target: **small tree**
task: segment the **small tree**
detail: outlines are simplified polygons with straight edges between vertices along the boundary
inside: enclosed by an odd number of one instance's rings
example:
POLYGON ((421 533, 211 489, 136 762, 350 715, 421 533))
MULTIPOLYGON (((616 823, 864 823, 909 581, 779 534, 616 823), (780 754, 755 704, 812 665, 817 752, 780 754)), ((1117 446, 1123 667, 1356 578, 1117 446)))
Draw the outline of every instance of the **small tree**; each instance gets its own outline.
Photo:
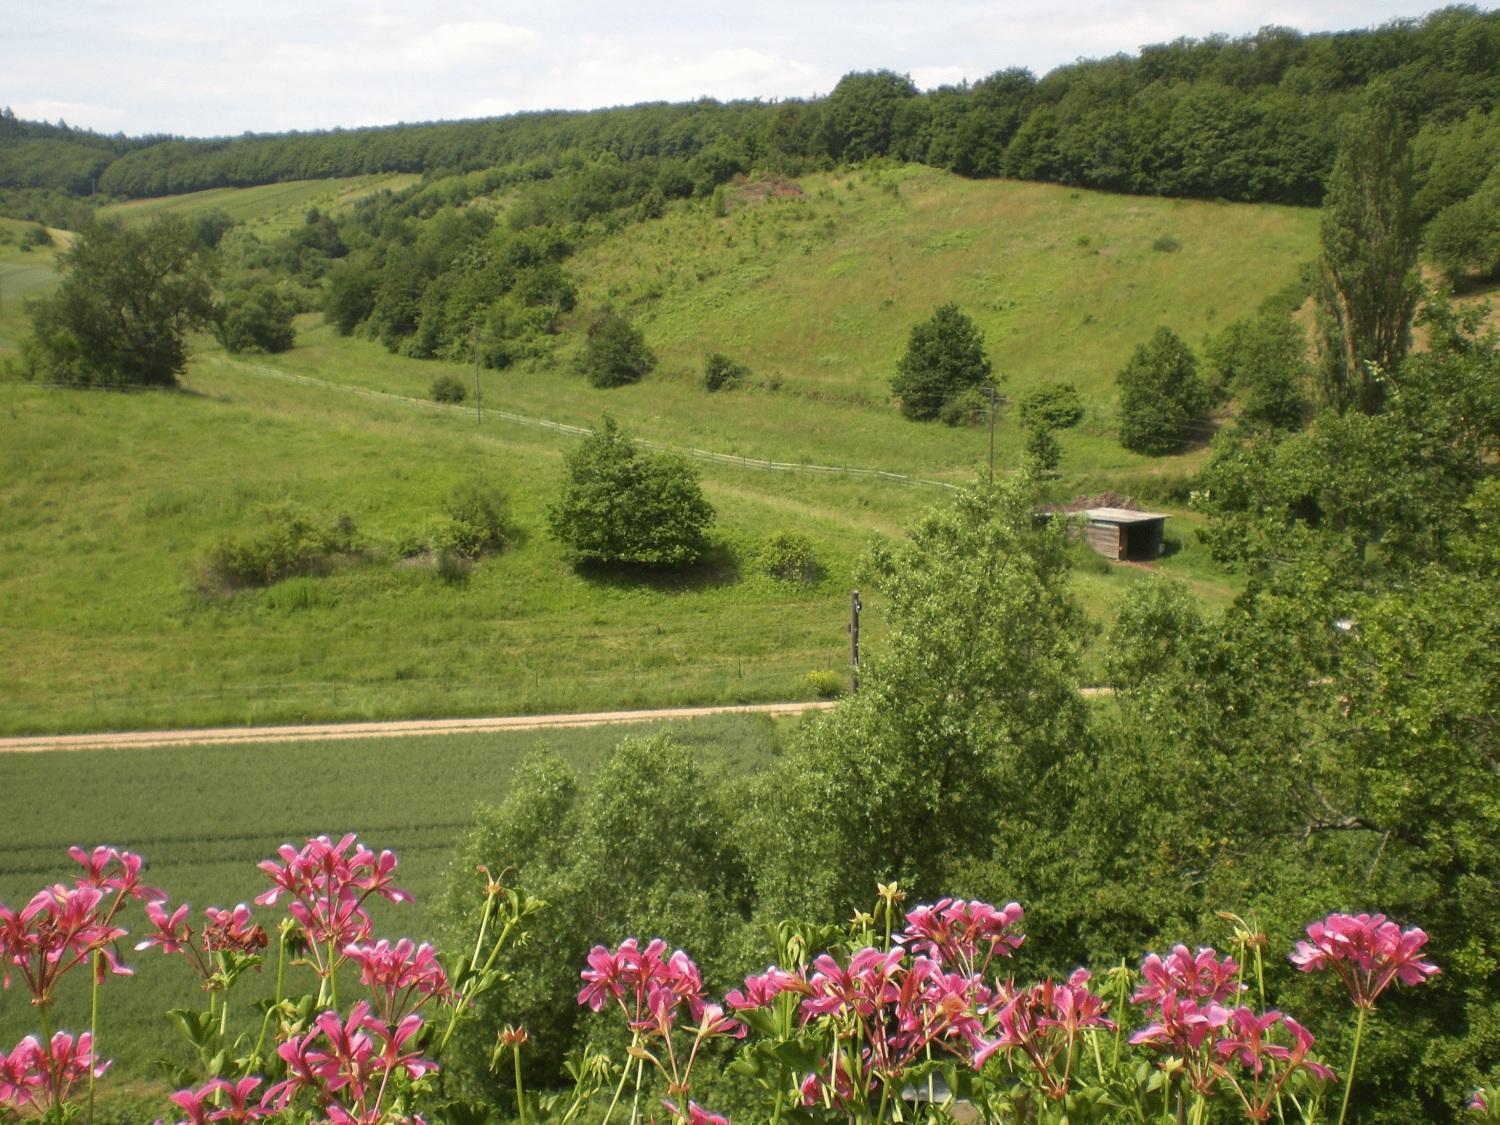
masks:
POLYGON ((1040 384, 1030 390, 1021 398, 1019 406, 1021 422, 1029 430, 1057 430, 1070 428, 1082 420, 1084 411, 1080 395, 1075 385, 1069 382, 1053 381, 1040 384))
POLYGON ((714 518, 714 510, 704 498, 695 473, 685 460, 677 456, 640 454, 610 416, 606 415, 599 426, 566 458, 566 478, 558 501, 547 509, 547 521, 551 535, 566 545, 573 559, 584 562, 623 563, 656 566, 678 566, 694 563, 706 547, 706 532, 714 518))
POLYGON ((1307 358, 1307 339, 1301 328, 1287 316, 1268 313, 1234 322, 1207 344, 1205 351, 1209 365, 1238 402, 1238 423, 1242 429, 1290 431, 1300 429, 1309 406, 1305 387, 1312 377, 1307 358))
POLYGON ((643 334, 626 319, 618 314, 606 313, 590 326, 586 343, 578 361, 578 368, 593 386, 607 388, 638 382, 655 367, 656 357, 646 345, 643 334))
POLYGON ((911 333, 906 352, 898 364, 898 373, 892 383, 892 390, 900 398, 902 413, 913 420, 930 420, 939 416, 946 401, 961 392, 987 384, 991 381, 992 365, 985 353, 982 334, 971 319, 950 303, 939 307, 930 319, 915 326, 911 333))
POLYGON ((1120 442, 1127 449, 1149 455, 1160 455, 1179 451, 1188 445, 1208 408, 1209 392, 1197 373, 1197 360, 1184 342, 1167 327, 1159 327, 1149 342, 1140 345, 1116 377, 1120 390, 1120 442))
POLYGON ((233 353, 256 350, 271 353, 278 353, 290 349, 296 340, 293 322, 296 311, 295 303, 271 285, 259 284, 249 289, 239 290, 226 295, 217 311, 216 335, 227 351, 233 353))
POLYGON ((33 374, 50 381, 83 385, 110 384, 172 386, 186 364, 185 333, 211 323, 214 259, 192 228, 176 216, 166 216, 144 227, 125 228, 114 222, 98 222, 82 231, 58 262, 65 276, 56 292, 31 304, 32 334, 23 344, 26 360, 33 374))

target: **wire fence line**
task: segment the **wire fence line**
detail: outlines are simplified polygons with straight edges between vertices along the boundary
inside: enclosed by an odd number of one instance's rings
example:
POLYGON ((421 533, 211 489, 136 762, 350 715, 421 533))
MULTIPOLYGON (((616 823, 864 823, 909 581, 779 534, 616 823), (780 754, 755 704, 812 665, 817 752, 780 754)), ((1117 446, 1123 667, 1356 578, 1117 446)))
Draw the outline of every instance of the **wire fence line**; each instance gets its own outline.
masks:
MULTIPOLYGON (((701 461, 763 471, 806 473, 817 475, 840 475, 960 492, 962 486, 949 482, 872 468, 768 460, 675 445, 642 438, 632 438, 633 443, 647 449, 671 453, 701 461)), ((401 405, 457 414, 471 412, 467 406, 442 403, 407 395, 344 384, 256 364, 231 362, 234 369, 317 388, 337 391, 401 405)), ((591 428, 485 407, 482 414, 513 424, 548 430, 570 436, 583 437, 592 433, 591 428)))

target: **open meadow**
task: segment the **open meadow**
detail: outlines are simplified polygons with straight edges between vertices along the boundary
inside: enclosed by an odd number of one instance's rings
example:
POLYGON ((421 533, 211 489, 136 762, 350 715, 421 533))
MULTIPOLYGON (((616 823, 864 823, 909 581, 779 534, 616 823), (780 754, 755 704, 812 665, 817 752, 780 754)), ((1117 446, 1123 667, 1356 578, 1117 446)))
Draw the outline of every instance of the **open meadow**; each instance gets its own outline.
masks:
MULTIPOLYGON (((680 204, 589 245, 569 265, 581 280, 577 326, 610 302, 632 312, 663 362, 643 383, 612 390, 592 388, 570 370, 571 330, 552 359, 480 374, 484 416, 427 402, 432 380, 447 373, 471 384, 472 368, 393 355, 371 339, 340 337, 314 313, 298 317, 298 345, 282 355, 230 356, 203 335, 178 393, 107 393, 0 383, 0 681, 4 733, 328 719, 557 711, 809 697, 809 672, 837 676, 847 661, 848 595, 871 537, 895 537, 925 507, 985 470, 988 428, 909 423, 889 403, 889 379, 910 326, 950 299, 973 313, 1011 396, 1049 377, 1075 381, 1087 407, 1082 425, 1061 433, 1062 465, 1048 489, 1056 500, 1116 491, 1171 513, 1168 555, 1155 566, 1185 578, 1206 603, 1223 603, 1236 589, 1196 541, 1180 492, 1204 449, 1157 460, 1122 451, 1114 437, 1113 372, 1159 322, 1196 342, 1294 280, 1314 241, 1315 214, 1296 209, 1121 197, 1032 184, 968 181, 920 168, 887 168, 841 176, 809 176, 790 197, 730 196, 723 219, 703 202, 680 204), (706 496, 718 512, 710 555, 688 572, 653 577, 571 566, 544 523, 576 436, 535 422, 591 426, 607 411, 632 435, 666 448, 777 461, 790 471, 698 460, 706 496), (350 517, 355 546, 324 574, 226 593, 204 579, 204 560, 217 542, 252 532, 289 505, 321 522, 350 517), (445 575, 412 550, 458 486, 476 478, 499 486, 509 498, 513 542, 463 575, 445 575), (782 528, 810 536, 821 568, 813 582, 793 585, 756 573, 758 545, 782 528), (710 395, 701 385, 702 356, 721 349, 752 369, 742 385, 710 395), (815 466, 886 470, 931 484, 822 473, 815 466)), ((315 199, 347 201, 370 182, 206 193, 193 205, 281 224, 315 199)), ((1080 551, 1076 590, 1101 628, 1139 569, 1113 567, 1080 551)), ((994 435, 997 473, 1019 464, 1023 436, 1011 409, 1002 408, 994 435)), ((0 268, 32 290, 45 283, 46 250, 26 255, 0 247, 0 268)), ((877 653, 883 629, 879 597, 869 596, 864 624, 866 653, 877 653)), ((16 340, 25 323, 12 300, 0 311, 0 338, 16 340)))

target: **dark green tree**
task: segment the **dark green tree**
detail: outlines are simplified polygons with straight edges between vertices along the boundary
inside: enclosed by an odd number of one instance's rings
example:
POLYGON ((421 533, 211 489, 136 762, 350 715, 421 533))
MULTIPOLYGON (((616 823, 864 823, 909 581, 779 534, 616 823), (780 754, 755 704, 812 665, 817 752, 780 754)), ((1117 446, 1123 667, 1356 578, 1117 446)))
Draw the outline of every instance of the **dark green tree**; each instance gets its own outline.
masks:
POLYGON ((293 321, 296 311, 295 303, 275 286, 262 283, 226 294, 217 309, 215 332, 220 341, 230 353, 257 350, 269 353, 277 353, 290 349, 296 340, 293 321))
POLYGON ((991 381, 992 365, 985 352, 983 337, 975 323, 953 303, 940 306, 929 319, 914 326, 891 389, 900 398, 902 414, 913 420, 929 420, 939 416, 946 401, 966 390, 983 386, 991 381))
POLYGON ((589 328, 586 342, 577 362, 578 370, 596 387, 607 388, 638 382, 655 367, 656 357, 646 344, 643 333, 622 316, 614 313, 606 313, 597 319, 589 328))
POLYGON ((823 105, 822 123, 827 151, 835 160, 853 162, 888 154, 891 150, 895 120, 902 103, 919 95, 910 77, 885 70, 871 72, 854 72, 842 77, 823 105))
POLYGON ((1301 427, 1309 407, 1307 388, 1313 375, 1307 360, 1307 340, 1303 329, 1285 315, 1269 313, 1236 321, 1209 342, 1204 352, 1222 387, 1238 401, 1237 424, 1244 429, 1296 430, 1301 427))
POLYGON ((1080 395, 1075 385, 1068 382, 1052 381, 1037 385, 1023 395, 1018 406, 1022 425, 1031 430, 1043 429, 1054 430, 1071 428, 1083 419, 1084 411, 1080 395))
POLYGON ((1340 149, 1330 177, 1321 220, 1321 273, 1315 295, 1318 308, 1318 372, 1322 402, 1337 411, 1379 412, 1386 397, 1388 380, 1393 377, 1409 347, 1419 288, 1416 270, 1418 230, 1414 216, 1411 159, 1400 119, 1388 99, 1377 97, 1363 110, 1345 119, 1340 132, 1340 149))
POLYGON ((58 261, 65 276, 56 292, 31 304, 32 334, 23 344, 24 359, 34 377, 48 381, 84 385, 173 386, 186 364, 186 332, 212 323, 212 286, 217 259, 198 239, 196 229, 172 215, 141 227, 127 228, 111 222, 98 222, 82 231, 58 261))
POLYGON ((546 512, 550 533, 567 547, 571 556, 580 562, 623 563, 653 566, 680 566, 695 562, 707 546, 706 533, 714 518, 714 510, 704 498, 695 473, 684 459, 670 454, 640 454, 609 415, 566 459, 566 476, 560 497, 546 512))
POLYGON ((1149 342, 1139 346, 1117 376, 1120 393, 1120 442, 1125 448, 1151 456, 1181 451, 1199 434, 1210 401, 1207 389, 1197 373, 1197 360, 1184 342, 1169 329, 1160 326, 1149 342))

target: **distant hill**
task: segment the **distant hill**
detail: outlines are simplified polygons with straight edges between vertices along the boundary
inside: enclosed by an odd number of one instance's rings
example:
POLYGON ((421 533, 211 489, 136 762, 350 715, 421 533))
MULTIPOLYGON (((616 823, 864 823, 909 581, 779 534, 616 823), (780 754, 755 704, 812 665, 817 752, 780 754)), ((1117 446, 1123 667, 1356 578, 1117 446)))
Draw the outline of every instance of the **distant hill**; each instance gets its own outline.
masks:
POLYGON ((398 172, 434 174, 503 167, 520 176, 545 176, 561 162, 578 156, 654 161, 701 192, 755 167, 791 173, 884 155, 977 177, 1004 176, 1145 194, 1316 204, 1334 155, 1334 121, 1378 82, 1392 88, 1412 133, 1493 109, 1500 86, 1500 14, 1460 5, 1368 30, 1305 35, 1275 26, 1238 39, 1219 36, 1148 46, 1135 55, 1080 62, 1037 77, 1026 71, 1004 70, 972 84, 920 93, 908 78, 885 71, 849 74, 825 99, 654 104, 586 112, 531 113, 495 119, 207 140, 108 137, 66 128, 0 118, 0 189, 45 189, 73 196, 142 197, 291 180, 398 172))

